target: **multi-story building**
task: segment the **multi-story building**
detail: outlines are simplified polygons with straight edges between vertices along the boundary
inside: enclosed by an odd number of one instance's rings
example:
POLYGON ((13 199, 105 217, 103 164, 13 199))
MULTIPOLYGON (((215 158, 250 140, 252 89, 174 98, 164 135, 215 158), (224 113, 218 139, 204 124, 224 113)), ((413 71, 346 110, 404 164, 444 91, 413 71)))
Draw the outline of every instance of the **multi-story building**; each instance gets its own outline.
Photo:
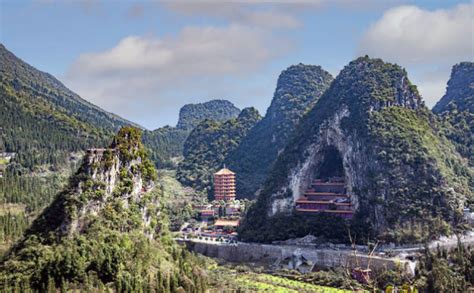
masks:
POLYGON ((235 194, 236 189, 235 178, 235 173, 228 169, 229 168, 224 167, 224 168, 220 170, 214 174, 214 192, 215 200, 223 200, 225 201, 234 200, 236 195, 235 194))

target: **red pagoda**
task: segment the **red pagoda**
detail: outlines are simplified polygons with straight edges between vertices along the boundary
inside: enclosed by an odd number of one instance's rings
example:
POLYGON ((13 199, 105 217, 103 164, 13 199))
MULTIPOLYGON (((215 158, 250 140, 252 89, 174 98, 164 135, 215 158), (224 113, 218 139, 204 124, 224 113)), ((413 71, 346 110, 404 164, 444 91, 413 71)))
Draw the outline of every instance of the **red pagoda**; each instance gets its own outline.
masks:
POLYGON ((230 170, 224 166, 225 167, 214 174, 214 192, 215 200, 222 200, 227 201, 234 200, 236 195, 235 194, 235 173, 230 170))

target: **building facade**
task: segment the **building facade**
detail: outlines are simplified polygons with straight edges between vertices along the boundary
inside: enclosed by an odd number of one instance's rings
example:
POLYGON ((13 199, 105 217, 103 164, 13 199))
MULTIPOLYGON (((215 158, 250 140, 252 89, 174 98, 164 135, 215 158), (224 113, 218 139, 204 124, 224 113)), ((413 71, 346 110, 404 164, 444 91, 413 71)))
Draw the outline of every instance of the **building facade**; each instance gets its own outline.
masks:
POLYGON ((333 177, 325 180, 321 179, 317 179, 312 182, 310 187, 308 188, 303 196, 296 200, 296 205, 295 207, 297 212, 306 213, 316 213, 323 212, 333 214, 350 220, 353 216, 353 205, 350 196, 346 194, 345 182, 344 178, 338 177, 333 177))

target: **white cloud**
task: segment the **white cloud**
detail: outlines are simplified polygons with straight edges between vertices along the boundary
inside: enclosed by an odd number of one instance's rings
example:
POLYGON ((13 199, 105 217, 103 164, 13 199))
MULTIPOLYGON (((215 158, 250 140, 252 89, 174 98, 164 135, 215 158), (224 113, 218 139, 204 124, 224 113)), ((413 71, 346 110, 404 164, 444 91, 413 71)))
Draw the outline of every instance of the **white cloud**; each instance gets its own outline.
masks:
POLYGON ((462 59, 474 59, 474 5, 462 4, 449 9, 442 9, 431 11, 422 9, 415 6, 402 6, 390 9, 383 14, 382 18, 371 26, 360 43, 360 53, 380 57, 392 61, 403 63, 427 63, 440 60, 452 62, 456 62, 462 59))
POLYGON ((192 1, 165 2, 167 8, 173 11, 187 16, 200 15, 208 16, 244 25, 266 28, 287 28, 291 29, 296 28, 302 25, 298 18, 291 14, 281 10, 275 4, 258 1, 226 2, 192 1), (257 9, 259 5, 266 9, 257 9))
POLYGON ((65 77, 66 84, 81 95, 108 110, 150 127, 160 126, 150 124, 159 120, 171 123, 175 121, 179 107, 186 102, 196 101, 200 98, 206 100, 213 97, 220 98, 230 98, 236 89, 233 80, 251 79, 254 73, 259 72, 272 60, 290 49, 284 40, 278 39, 278 42, 269 31, 235 24, 224 27, 186 27, 175 36, 159 38, 152 36, 130 36, 123 39, 114 47, 106 51, 82 54, 70 67, 65 77))
POLYGON ((444 95, 451 68, 455 64, 461 61, 474 60, 474 4, 461 4, 451 8, 434 10, 425 10, 415 6, 400 6, 387 10, 380 19, 371 26, 360 41, 359 48, 359 54, 382 58, 387 61, 394 62, 406 67, 412 80, 418 87, 427 105, 431 107, 444 95))

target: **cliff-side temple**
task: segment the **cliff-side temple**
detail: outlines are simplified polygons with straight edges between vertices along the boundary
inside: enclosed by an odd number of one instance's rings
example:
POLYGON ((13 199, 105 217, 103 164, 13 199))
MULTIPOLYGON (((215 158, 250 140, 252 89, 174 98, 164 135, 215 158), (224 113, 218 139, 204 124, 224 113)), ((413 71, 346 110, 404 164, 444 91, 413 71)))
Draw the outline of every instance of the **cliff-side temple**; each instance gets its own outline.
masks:
POLYGON ((317 166, 316 179, 312 180, 303 195, 295 201, 295 208, 297 212, 306 213, 313 213, 324 212, 340 216, 348 219, 352 218, 354 211, 350 196, 347 193, 344 175, 344 171, 342 159, 336 148, 332 147, 327 147, 322 154, 322 162, 317 166))

